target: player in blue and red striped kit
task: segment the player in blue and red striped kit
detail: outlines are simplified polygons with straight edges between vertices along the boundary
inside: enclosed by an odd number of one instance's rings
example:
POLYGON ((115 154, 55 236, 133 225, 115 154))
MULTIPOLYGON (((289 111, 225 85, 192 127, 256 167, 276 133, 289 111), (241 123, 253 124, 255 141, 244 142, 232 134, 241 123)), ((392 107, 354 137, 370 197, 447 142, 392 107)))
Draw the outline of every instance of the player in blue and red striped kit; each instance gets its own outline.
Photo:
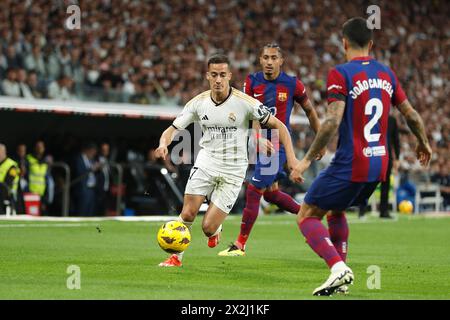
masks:
MULTIPOLYGON (((267 106, 273 115, 285 124, 290 131, 290 117, 293 109, 300 105, 305 112, 315 133, 321 125, 317 114, 311 102, 308 98, 304 85, 298 78, 288 75, 280 70, 283 63, 282 51, 277 44, 268 44, 261 50, 260 61, 263 70, 247 76, 244 88, 245 93, 257 99, 267 106)), ((252 228, 258 216, 260 201, 261 197, 286 211, 297 214, 300 208, 299 204, 289 195, 280 190, 277 181, 286 175, 284 168, 286 161, 284 146, 278 147, 274 133, 268 129, 264 138, 257 137, 261 146, 266 146, 268 152, 267 156, 263 151, 258 154, 254 173, 249 182, 246 192, 246 206, 243 212, 240 234, 235 242, 226 250, 219 252, 219 256, 240 256, 245 255, 245 246, 252 228), (273 141, 274 145, 267 143, 266 138, 273 141)), ((253 128, 259 132, 260 126, 254 121, 253 128)), ((317 159, 321 158, 325 151, 322 151, 317 159)))
POLYGON ((397 107, 407 121, 409 127, 418 140, 416 151, 417 157, 423 166, 428 166, 431 156, 431 150, 420 115, 412 108, 397 78, 392 70, 369 56, 369 52, 373 44, 372 37, 372 30, 367 27, 365 18, 352 18, 343 25, 343 42, 347 63, 337 66, 329 72, 327 84, 328 98, 327 116, 306 155, 292 172, 291 177, 294 181, 303 182, 302 175, 320 150, 329 142, 339 129, 339 138, 337 151, 333 160, 329 167, 322 171, 312 184, 307 193, 298 216, 298 225, 307 242, 316 253, 325 260, 331 270, 331 274, 323 285, 314 290, 313 295, 330 295, 337 291, 346 291, 346 285, 353 282, 353 272, 345 263, 348 247, 348 227, 344 211, 349 207, 365 204, 379 182, 385 180, 389 155, 387 148, 387 129, 388 117, 391 104, 397 107), (320 219, 327 214, 329 229, 325 228, 320 219))

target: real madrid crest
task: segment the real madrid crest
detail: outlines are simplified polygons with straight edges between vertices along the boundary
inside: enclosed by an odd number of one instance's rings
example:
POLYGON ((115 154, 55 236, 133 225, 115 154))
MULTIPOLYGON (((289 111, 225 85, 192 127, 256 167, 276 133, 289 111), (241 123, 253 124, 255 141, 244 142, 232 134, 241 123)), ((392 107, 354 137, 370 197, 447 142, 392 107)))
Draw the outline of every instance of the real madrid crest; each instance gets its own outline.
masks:
POLYGON ((229 122, 234 123, 236 120, 236 115, 232 112, 231 112, 228 117, 229 122))
POLYGON ((282 102, 286 101, 287 99, 287 92, 279 92, 278 95, 278 100, 282 102))

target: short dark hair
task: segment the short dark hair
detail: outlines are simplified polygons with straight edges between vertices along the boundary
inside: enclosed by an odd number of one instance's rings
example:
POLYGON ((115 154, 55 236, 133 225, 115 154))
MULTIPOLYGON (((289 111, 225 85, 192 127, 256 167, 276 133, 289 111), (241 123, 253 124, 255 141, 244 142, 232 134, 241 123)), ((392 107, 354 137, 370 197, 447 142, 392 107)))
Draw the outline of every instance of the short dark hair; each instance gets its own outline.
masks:
POLYGON ((356 46, 362 48, 366 47, 373 38, 373 31, 367 27, 367 24, 365 19, 361 17, 356 17, 350 19, 343 24, 343 36, 348 39, 352 46, 356 46))
POLYGON ((280 46, 277 43, 273 42, 271 43, 269 43, 263 46, 261 50, 260 55, 262 55, 265 49, 273 48, 277 49, 281 57, 282 56, 283 56, 282 50, 280 46))
POLYGON ((208 68, 210 65, 211 64, 217 64, 226 63, 229 67, 230 65, 230 61, 228 57, 226 55, 222 54, 215 54, 209 58, 207 64, 208 68))

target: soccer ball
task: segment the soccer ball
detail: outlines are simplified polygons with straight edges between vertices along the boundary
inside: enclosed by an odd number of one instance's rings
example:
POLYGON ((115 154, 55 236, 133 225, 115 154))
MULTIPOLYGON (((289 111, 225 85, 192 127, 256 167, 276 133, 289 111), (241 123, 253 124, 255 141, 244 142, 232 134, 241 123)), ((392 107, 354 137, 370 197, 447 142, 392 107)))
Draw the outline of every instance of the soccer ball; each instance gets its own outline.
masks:
POLYGON ((402 200, 399 205, 399 209, 400 213, 405 214, 411 214, 413 211, 413 205, 411 201, 407 200, 402 200))
POLYGON ((177 221, 171 221, 162 225, 159 230, 157 236, 157 240, 160 247, 165 251, 172 254, 175 253, 181 253, 187 249, 191 241, 191 236, 189 228, 181 222, 177 221))

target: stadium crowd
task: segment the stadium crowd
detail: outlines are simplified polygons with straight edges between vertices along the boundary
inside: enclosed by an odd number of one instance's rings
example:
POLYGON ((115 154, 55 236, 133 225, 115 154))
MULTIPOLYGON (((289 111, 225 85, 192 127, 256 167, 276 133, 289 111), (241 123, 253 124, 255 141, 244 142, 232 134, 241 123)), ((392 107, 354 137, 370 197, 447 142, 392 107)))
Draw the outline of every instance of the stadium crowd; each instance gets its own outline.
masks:
MULTIPOLYGON (((223 1, 190 0, 182 1, 127 1, 95 0, 81 2, 81 29, 69 30, 64 28, 67 4, 62 1, 35 1, 3 0, 0 15, 0 94, 14 97, 127 102, 143 104, 181 105, 208 87, 204 77, 206 70, 205 61, 208 56, 219 51, 227 53, 232 60, 233 86, 241 88, 246 75, 259 69, 258 52, 264 44, 275 41, 282 47, 285 60, 284 71, 299 77, 306 86, 321 118, 326 112, 326 80, 328 71, 331 67, 344 61, 341 45, 340 26, 349 16, 366 16, 367 1, 334 1, 330 0, 306 1, 243 0, 223 1)), ((434 153, 431 169, 431 176, 450 172, 450 104, 447 98, 449 94, 450 37, 449 4, 445 1, 410 2, 405 0, 377 3, 381 10, 381 30, 375 32, 374 56, 394 69, 414 107, 418 109, 425 122, 434 153)), ((418 179, 427 179, 415 159, 412 136, 402 118, 394 111, 400 127, 400 171, 417 172, 418 179)), ((293 125, 294 139, 299 153, 305 152, 312 141, 312 131, 301 125, 293 125)), ((331 145, 328 159, 333 155, 331 145)))

